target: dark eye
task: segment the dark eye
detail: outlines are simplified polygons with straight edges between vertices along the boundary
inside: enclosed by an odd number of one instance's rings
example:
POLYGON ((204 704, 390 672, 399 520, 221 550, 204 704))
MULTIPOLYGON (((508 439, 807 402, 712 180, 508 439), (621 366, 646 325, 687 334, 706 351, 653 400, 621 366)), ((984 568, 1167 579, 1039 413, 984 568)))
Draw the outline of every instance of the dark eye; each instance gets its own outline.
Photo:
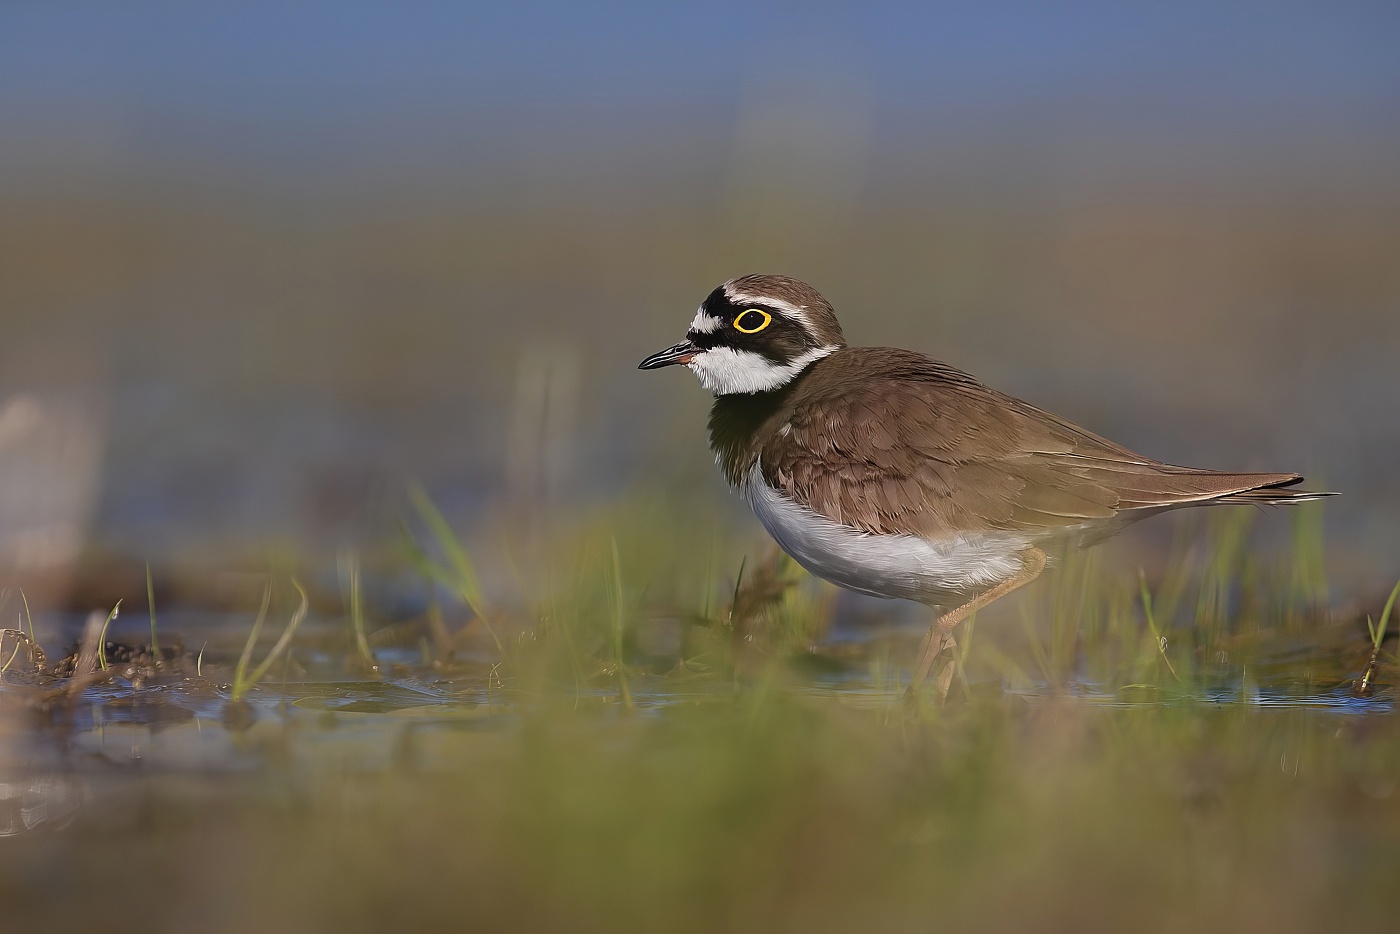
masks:
POLYGON ((748 334, 756 333, 764 329, 771 323, 772 317, 768 312, 756 308, 752 308, 744 311, 735 318, 733 325, 740 332, 748 334))

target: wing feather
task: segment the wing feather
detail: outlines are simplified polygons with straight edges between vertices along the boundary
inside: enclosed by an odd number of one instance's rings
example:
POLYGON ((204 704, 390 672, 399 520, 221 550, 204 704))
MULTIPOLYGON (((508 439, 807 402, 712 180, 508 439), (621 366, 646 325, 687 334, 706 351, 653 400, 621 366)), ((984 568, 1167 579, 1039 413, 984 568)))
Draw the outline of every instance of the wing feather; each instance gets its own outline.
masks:
POLYGON ((1061 529, 1107 523, 1121 516, 1228 497, 1241 501, 1278 501, 1310 495, 1273 490, 1301 479, 1298 475, 1229 473, 1173 466, 1149 459, 1024 402, 991 390, 966 374, 917 354, 884 347, 843 351, 814 365, 827 373, 825 380, 804 380, 787 407, 784 431, 772 431, 758 452, 763 478, 791 499, 824 516, 871 533, 905 533, 937 538, 954 531, 1019 530, 1051 534, 1061 529))

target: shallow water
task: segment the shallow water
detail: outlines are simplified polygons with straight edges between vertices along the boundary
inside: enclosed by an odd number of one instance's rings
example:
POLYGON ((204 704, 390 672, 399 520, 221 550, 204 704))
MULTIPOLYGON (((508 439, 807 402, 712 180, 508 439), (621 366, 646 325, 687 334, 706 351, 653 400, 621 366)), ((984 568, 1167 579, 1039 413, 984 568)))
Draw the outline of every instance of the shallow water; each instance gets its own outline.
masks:
MULTIPOLYGON (((370 771, 395 768, 407 748, 436 733, 489 732, 518 737, 523 724, 542 710, 565 708, 619 718, 666 718, 674 709, 730 703, 743 694, 771 690, 852 709, 895 715, 906 709, 903 684, 847 658, 815 674, 805 669, 740 678, 634 674, 624 697, 615 686, 556 683, 528 688, 506 681, 489 653, 461 653, 450 666, 424 664, 417 649, 376 649, 377 670, 369 670, 352 657, 312 646, 297 652, 295 677, 273 676, 247 694, 245 708, 230 700, 233 657, 189 658, 152 676, 114 668, 112 677, 69 696, 67 680, 15 671, 0 674, 0 709, 4 725, 5 801, 26 815, 3 822, 9 834, 52 828, 73 819, 81 807, 101 806, 101 789, 115 780, 137 781, 152 774, 178 775, 196 783, 226 774, 260 773, 273 764, 285 769, 330 755, 344 768, 370 771)), ((1029 708, 1069 704, 1086 711, 1098 709, 1230 710, 1249 718, 1286 710, 1311 718, 1393 715, 1394 694, 1384 686, 1370 697, 1355 696, 1351 676, 1328 687, 1302 676, 1289 648, 1273 659, 1255 659, 1272 680, 1219 676, 1192 687, 1168 682, 1113 685, 1075 676, 1060 683, 969 680, 953 704, 1013 703, 1029 708)), ((1314 657, 1307 664, 1335 668, 1349 659, 1314 657)), ((429 767, 444 765, 414 751, 416 764, 429 767)))
MULTIPOLYGON (((685 643, 671 621, 639 622, 628 665, 570 652, 527 630, 507 634, 508 657, 468 640, 440 656, 409 627, 362 658, 338 616, 312 620, 241 705, 230 700, 246 620, 170 611, 165 661, 152 672, 145 646, 108 644, 109 673, 90 686, 15 666, 0 675, 0 881, 6 920, 17 924, 155 929, 343 931, 488 926, 549 930, 925 930, 931 913, 960 930, 1060 929, 1069 924, 1116 930, 1153 911, 1167 930, 1191 920, 1240 930, 1305 931, 1320 916, 1357 930, 1382 930, 1399 905, 1389 870, 1400 857, 1400 739, 1388 662, 1371 697, 1350 695, 1360 653, 1353 627, 1326 625, 1200 656, 1239 662, 1157 664, 1155 643, 1115 681, 1088 676, 1104 664, 1092 642, 1052 680, 996 671, 997 641, 981 630, 948 706, 905 700, 902 662, 918 632, 838 626, 842 639, 789 653, 782 642, 685 643), (1034 905, 1003 894, 1032 889, 1034 905)), ((44 619, 40 629, 71 634, 76 620, 44 619)))

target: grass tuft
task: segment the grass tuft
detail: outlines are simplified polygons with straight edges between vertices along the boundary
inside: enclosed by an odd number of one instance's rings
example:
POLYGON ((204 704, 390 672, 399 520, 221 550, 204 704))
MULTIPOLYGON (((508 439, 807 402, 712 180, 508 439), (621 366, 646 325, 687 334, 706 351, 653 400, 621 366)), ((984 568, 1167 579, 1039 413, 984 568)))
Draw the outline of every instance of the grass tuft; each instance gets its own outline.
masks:
POLYGON ((486 611, 485 601, 475 568, 462 544, 421 485, 415 484, 409 490, 410 499, 419 515, 448 561, 446 566, 434 561, 405 528, 404 538, 410 560, 421 573, 457 595, 474 613, 490 636, 501 656, 505 658, 506 650, 486 611))
POLYGON ((230 702, 237 703, 242 701, 246 694, 262 680, 280 655, 287 650, 296 631, 307 615, 309 608, 309 598, 300 583, 293 579, 292 583, 299 595, 300 601, 283 632, 261 663, 249 673, 248 668, 256 642, 270 605, 272 589, 271 582, 266 586, 260 610, 245 645, 236 667, 230 693, 230 702))
POLYGON ((1367 625, 1372 647, 1368 661, 1361 676, 1354 683, 1352 689, 1353 696, 1364 697, 1370 696, 1374 691, 1374 678, 1379 664, 1383 642, 1386 636, 1391 614, 1400 591, 1400 580, 1392 590, 1385 604, 1378 623, 1374 623, 1371 617, 1367 615, 1367 625))

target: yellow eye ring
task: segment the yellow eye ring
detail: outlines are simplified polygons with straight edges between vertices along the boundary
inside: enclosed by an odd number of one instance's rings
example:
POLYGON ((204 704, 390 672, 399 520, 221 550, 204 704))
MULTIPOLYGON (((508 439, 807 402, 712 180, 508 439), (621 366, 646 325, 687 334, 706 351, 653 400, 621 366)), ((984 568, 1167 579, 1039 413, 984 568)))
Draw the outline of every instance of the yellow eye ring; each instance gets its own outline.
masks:
POLYGON ((746 334, 756 333, 766 328, 772 322, 772 315, 764 310, 756 308, 750 308, 740 313, 734 320, 733 325, 736 330, 746 334), (755 326, 746 326, 742 323, 752 315, 761 316, 761 321, 755 326))

